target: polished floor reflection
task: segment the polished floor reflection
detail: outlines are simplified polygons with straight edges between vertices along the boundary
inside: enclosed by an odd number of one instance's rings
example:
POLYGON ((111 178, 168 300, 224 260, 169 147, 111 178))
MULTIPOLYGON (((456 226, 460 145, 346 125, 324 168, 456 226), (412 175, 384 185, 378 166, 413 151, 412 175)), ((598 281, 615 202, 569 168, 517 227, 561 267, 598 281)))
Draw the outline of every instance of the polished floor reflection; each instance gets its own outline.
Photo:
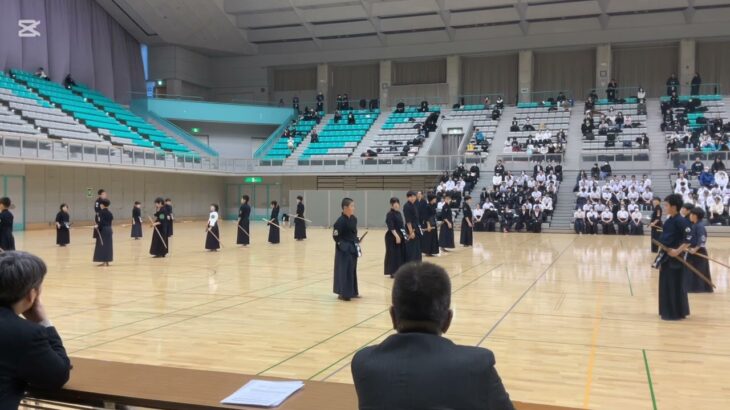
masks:
MULTIPOLYGON (((281 245, 267 245, 264 225, 252 226, 253 245, 243 249, 235 246, 235 225, 225 222, 221 229, 225 247, 218 253, 205 252, 203 225, 177 223, 168 259, 153 259, 148 256, 150 230, 142 241, 132 241, 127 228, 115 228, 115 261, 110 268, 98 268, 91 262, 93 249, 90 229, 74 229, 70 248, 56 248, 52 231, 34 231, 17 234, 18 247, 43 256, 50 268, 42 297, 72 356, 327 381, 351 383, 349 361, 357 349, 380 341, 391 333, 388 312, 391 279, 383 276, 383 231, 372 231, 367 237, 358 270, 362 298, 348 303, 338 301, 332 291, 333 243, 328 229, 311 228, 308 241, 294 242, 292 230, 283 231, 281 245)), ((448 336, 458 343, 488 347, 496 353, 498 369, 513 400, 597 409, 651 409, 653 399, 660 409, 729 409, 730 345, 729 271, 713 263, 712 274, 718 290, 713 294, 690 295, 691 317, 682 322, 662 322, 657 315, 657 271, 651 269, 648 237, 580 237, 571 235, 476 233, 474 249, 462 249, 431 260, 445 267, 452 277, 455 320, 448 336)), ((730 238, 709 238, 710 254, 729 264, 730 238)))

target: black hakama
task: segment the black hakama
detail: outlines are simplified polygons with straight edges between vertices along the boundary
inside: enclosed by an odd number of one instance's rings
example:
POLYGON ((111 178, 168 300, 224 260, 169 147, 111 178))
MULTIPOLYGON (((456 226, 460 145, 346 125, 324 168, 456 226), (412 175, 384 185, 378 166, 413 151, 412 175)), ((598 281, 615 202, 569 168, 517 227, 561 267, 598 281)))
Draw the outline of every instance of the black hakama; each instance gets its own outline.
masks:
POLYGON ((302 240, 307 238, 306 233, 306 225, 305 221, 300 218, 304 218, 304 212, 305 208, 303 204, 299 203, 296 210, 296 218, 294 218, 294 240, 302 240))
POLYGON ((651 229, 651 240, 652 238, 651 245, 651 252, 653 253, 657 253, 659 249, 658 245, 654 243, 654 240, 659 240, 661 237, 661 233, 657 228, 653 227, 651 229))
POLYGON ((98 217, 98 225, 96 242, 93 258, 94 263, 95 262, 107 263, 113 261, 113 235, 112 226, 113 216, 108 209, 105 208, 100 210, 98 217))
POLYGON ((272 224, 280 225, 278 218, 279 208, 278 206, 272 209, 271 218, 270 216, 269 221, 272 222, 268 224, 269 226, 268 242, 274 244, 280 243, 280 228, 272 224))
POLYGON ((217 222, 211 227, 209 226, 206 234, 205 249, 210 250, 216 250, 220 249, 220 241, 215 238, 220 238, 219 227, 217 222))
MULTIPOLYGON (((699 277, 693 272, 685 268, 686 286, 687 291, 691 293, 709 293, 713 292, 713 287, 699 277)), ((711 276, 709 262, 708 260, 697 255, 688 253, 686 260, 689 264, 696 268, 706 278, 711 281, 711 276)), ((708 254, 706 248, 702 247, 696 252, 707 257, 708 254)))
POLYGON ((239 209, 238 221, 237 225, 237 239, 236 243, 239 245, 250 245, 250 217, 251 209, 248 204, 242 204, 239 209))
POLYGON ((4 251, 10 251, 15 250, 15 242, 13 234, 14 215, 7 209, 0 212, 0 248, 4 251))
POLYGON ((640 222, 637 223, 633 221, 631 222, 630 223, 630 234, 633 235, 643 235, 643 224, 640 222))
POLYGON ((628 235, 629 233, 629 223, 627 222, 623 222, 619 221, 618 224, 618 234, 621 235, 628 235))
MULTIPOLYGON (((174 220, 173 209, 171 205, 167 205, 165 206, 167 218, 167 238, 172 237, 173 236, 174 228, 173 230, 174 220)), ((169 239, 168 238, 168 243, 169 243, 169 239)))
POLYGON ((70 227, 69 223, 70 221, 68 213, 62 211, 58 211, 56 218, 57 227, 56 234, 56 244, 63 247, 70 243, 70 227))
POLYGON ((439 247, 438 228, 434 219, 431 224, 431 231, 428 231, 425 227, 423 231, 423 235, 421 238, 421 249, 422 253, 431 256, 440 254, 439 247))
POLYGON ((585 233, 585 223, 583 219, 576 219, 574 222, 574 229, 575 233, 579 234, 581 233, 585 233))
POLYGON ((405 244, 405 262, 418 262, 422 261, 421 242, 421 236, 419 228, 420 226, 420 218, 415 203, 406 202, 403 207, 403 214, 405 222, 405 234, 408 235, 409 233, 407 226, 410 225, 415 235, 413 239, 408 239, 405 244))
POLYGON ((439 247, 446 249, 451 249, 455 248, 454 238, 453 221, 453 215, 450 206, 444 204, 441 213, 443 221, 444 221, 440 227, 439 236, 439 247), (450 228, 447 224, 446 221, 447 221, 453 225, 450 228))
POLYGON ((675 259, 672 258, 661 265, 659 277, 659 287, 658 292, 659 312, 662 319, 669 320, 675 320, 682 319, 689 315, 689 303, 687 294, 685 289, 684 270, 684 266, 675 259))
POLYGON ((348 217, 343 214, 338 218, 333 227, 333 239, 336 243, 335 250, 333 292, 339 295, 340 299, 348 300, 359 295, 357 276, 357 261, 360 253, 358 244, 359 240, 357 236, 357 220, 355 216, 348 217))
POLYGON ((167 216, 163 210, 160 210, 155 213, 155 222, 159 222, 161 224, 153 227, 152 238, 150 250, 150 254, 156 257, 165 257, 168 253, 168 239, 165 233, 167 232, 167 216))
POLYGON ((133 223, 131 227, 131 237, 137 239, 142 237, 142 225, 141 210, 135 207, 134 206, 132 213, 133 223))
POLYGON ((404 223, 401 213, 392 209, 386 216, 386 225, 387 229, 385 233, 385 250, 384 275, 394 275, 397 270, 405 263, 405 244, 404 223), (396 243, 396 239, 393 233, 394 230, 400 239, 400 243, 396 243))
POLYGON ((602 226, 602 233, 605 235, 615 235, 616 231, 613 222, 601 222, 602 226))
POLYGON ((466 247, 473 245, 473 228, 468 225, 466 219, 462 219, 460 237, 460 244, 466 247))

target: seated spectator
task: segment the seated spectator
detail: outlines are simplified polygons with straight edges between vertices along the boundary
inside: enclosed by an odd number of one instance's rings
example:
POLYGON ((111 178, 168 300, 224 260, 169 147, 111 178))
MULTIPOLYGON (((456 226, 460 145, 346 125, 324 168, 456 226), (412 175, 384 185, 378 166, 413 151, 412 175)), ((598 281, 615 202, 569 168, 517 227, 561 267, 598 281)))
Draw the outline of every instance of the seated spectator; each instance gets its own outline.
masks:
POLYGON ((324 111, 324 101, 325 97, 321 91, 317 93, 316 100, 316 109, 317 113, 324 111))
POLYGON ((567 98, 563 92, 561 91, 556 98, 556 102, 560 105, 568 100, 567 99, 567 98))
POLYGON ((338 124, 342 117, 342 116, 341 112, 338 110, 336 110, 334 114, 334 122, 338 124))
POLYGON ((317 132, 313 130, 310 136, 310 142, 313 143, 318 143, 319 141, 319 137, 317 132))
POLYGON ((404 113, 405 111, 405 104, 402 102, 397 103, 397 104, 395 112, 398 113, 404 113))
POLYGON ((516 118, 513 118, 510 129, 510 132, 519 132, 520 130, 520 126, 519 128, 518 122, 516 118))
POLYGON ((290 135, 288 138, 287 142, 287 146, 290 151, 293 151, 295 148, 294 138, 290 135))
POLYGON ((718 157, 713 161, 713 163, 711 168, 714 173, 715 173, 721 170, 723 170, 724 171, 726 169, 724 164, 722 160, 718 157))
POLYGON ((347 118, 347 122, 349 125, 353 125, 356 124, 356 119, 354 113, 351 111, 350 111, 347 118))
POLYGON ((68 381, 71 366, 60 337, 48 318, 40 298, 43 280, 47 270, 45 263, 39 257, 23 252, 7 251, 0 254, 0 409, 17 409, 25 392, 29 388, 52 390, 60 389, 68 381))
POLYGON ((679 91, 678 86, 679 88, 679 81, 677 77, 675 73, 671 74, 666 83, 667 89, 667 95, 671 96, 674 93, 678 93, 679 91))
POLYGON ((612 175, 612 170, 610 165, 608 161, 606 161, 604 165, 600 167, 600 179, 603 180, 612 175))
POLYGON ((720 190, 724 191, 727 189, 728 185, 728 176, 727 172, 723 170, 718 170, 714 175, 714 181, 717 186, 720 190))
POLYGON ((496 102, 495 101, 496 108, 500 110, 504 110, 504 101, 501 95, 499 97, 498 95, 496 102))
POLYGON ((484 109, 489 109, 491 105, 490 99, 489 96, 486 96, 484 100, 484 109))
POLYGON ((428 112, 429 110, 429 103, 425 100, 420 103, 420 107, 419 111, 422 112, 428 112))
POLYGON ((531 118, 529 117, 527 117, 524 124, 522 128, 523 131, 535 131, 535 129, 531 122, 531 118))
POLYGON ((494 366, 495 362, 493 353, 487 349, 469 346, 459 346, 441 335, 449 329, 453 316, 451 308, 451 282, 444 268, 428 263, 408 263, 396 272, 392 290, 392 303, 390 314, 394 328, 398 333, 389 337, 378 345, 364 348, 355 354, 351 366, 360 409, 484 409, 505 410, 514 408, 494 366))
POLYGON ((43 67, 39 67, 37 71, 33 74, 37 77, 46 80, 50 80, 43 67))
POLYGON ((606 91, 607 98, 609 102, 613 102, 616 100, 617 92, 618 85, 616 80, 614 79, 613 79, 608 83, 606 91))
POLYGON ((483 132, 479 129, 477 129, 477 131, 475 134, 475 139, 476 143, 481 145, 485 140, 485 137, 483 132))
POLYGON ((496 107, 492 110, 491 119, 494 121, 498 120, 501 116, 501 112, 500 109, 495 106, 496 107))
POLYGON ((65 77, 63 84, 65 88, 69 89, 73 86, 75 86, 77 85, 75 81, 73 79, 70 73, 65 77))
POLYGON ((705 168, 703 163, 702 162, 700 157, 696 157, 695 161, 692 163, 690 171, 690 175, 693 176, 699 176, 705 168))
POLYGON ((639 104, 645 104, 646 100, 646 91, 642 88, 644 87, 639 87, 638 91, 637 92, 637 100, 639 104))
POLYGON ((344 94, 342 97, 342 110, 350 110, 349 98, 348 93, 344 93, 344 94))
POLYGON ((715 179, 713 173, 711 172, 709 167, 705 166, 703 171, 700 173, 699 178, 699 182, 701 186, 706 187, 710 187, 714 185, 715 183, 715 179))
POLYGON ((295 111, 299 114, 301 112, 300 109, 299 97, 298 96, 294 96, 292 100, 292 106, 295 111))

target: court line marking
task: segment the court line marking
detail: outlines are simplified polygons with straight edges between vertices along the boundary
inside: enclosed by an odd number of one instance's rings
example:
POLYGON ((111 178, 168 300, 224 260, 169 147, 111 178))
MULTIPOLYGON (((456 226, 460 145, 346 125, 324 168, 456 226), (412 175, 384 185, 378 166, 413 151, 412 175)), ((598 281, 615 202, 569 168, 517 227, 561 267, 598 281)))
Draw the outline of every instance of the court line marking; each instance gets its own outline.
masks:
POLYGON ((593 322, 593 327, 591 339, 591 346, 586 377, 586 383, 584 393, 583 408, 588 409, 589 407, 592 383, 593 379, 593 371, 594 371, 598 337, 600 332, 602 297, 603 299, 603 292, 600 292, 597 296, 595 304, 595 316, 593 322))
POLYGON ((530 285, 508 309, 503 315, 489 330, 482 338, 477 344, 476 346, 480 346, 512 311, 522 300, 526 295, 546 274, 550 269, 562 256, 573 244, 578 237, 572 239, 570 243, 562 250, 560 251, 558 255, 543 271, 540 275, 538 275, 530 285))
POLYGON ((643 358, 648 382, 650 392, 653 408, 653 410, 657 410, 657 406, 655 394, 654 392, 652 379, 646 351, 645 349, 642 349, 643 358))
MULTIPOLYGON (((350 352, 346 355, 341 357, 337 360, 328 366, 322 369, 307 379, 307 380, 311 380, 343 360, 355 354, 360 350, 368 346, 375 341, 394 330, 395 329, 388 329, 359 347, 353 352, 350 352)), ((348 365, 352 361, 350 360, 342 366, 338 368, 335 372, 331 374, 321 381, 324 381, 332 375, 338 372, 348 365)))
POLYGON ((630 273, 627 265, 625 269, 626 270, 627 278, 631 296, 634 296, 631 280, 630 273))

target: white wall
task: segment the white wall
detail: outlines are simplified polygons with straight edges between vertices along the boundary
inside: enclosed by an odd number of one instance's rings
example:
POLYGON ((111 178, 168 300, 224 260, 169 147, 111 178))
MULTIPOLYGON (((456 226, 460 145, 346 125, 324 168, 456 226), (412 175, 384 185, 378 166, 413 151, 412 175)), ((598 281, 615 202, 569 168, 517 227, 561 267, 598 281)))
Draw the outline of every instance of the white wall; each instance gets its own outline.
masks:
POLYGON ((228 124, 181 121, 174 121, 174 123, 186 131, 190 131, 191 128, 196 127, 201 129, 200 134, 208 136, 209 145, 218 152, 221 157, 241 159, 252 158, 252 155, 277 127, 272 125, 254 125, 228 124))
POLYGON ((160 79, 167 80, 168 94, 191 95, 208 94, 211 86, 211 59, 205 55, 177 46, 153 46, 148 48, 149 74, 149 79, 153 81, 160 79))

